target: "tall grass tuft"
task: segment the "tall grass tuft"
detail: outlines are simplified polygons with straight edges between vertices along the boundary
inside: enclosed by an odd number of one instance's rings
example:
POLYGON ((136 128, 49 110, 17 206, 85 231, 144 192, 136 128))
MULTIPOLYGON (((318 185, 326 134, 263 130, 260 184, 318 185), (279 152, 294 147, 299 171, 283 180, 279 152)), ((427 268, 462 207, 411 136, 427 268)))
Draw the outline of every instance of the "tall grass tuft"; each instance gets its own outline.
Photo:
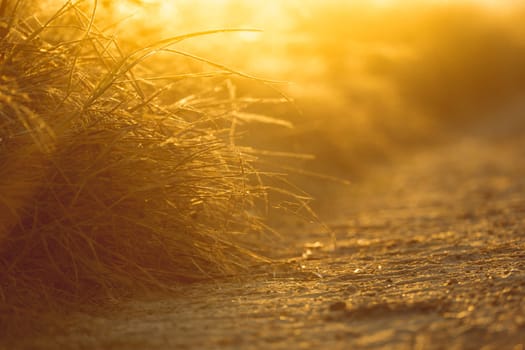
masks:
POLYGON ((180 41, 217 32, 213 31, 184 35, 156 42, 134 51, 124 52, 114 37, 98 29, 94 20, 96 11, 68 1, 45 22, 26 14, 18 1, 1 1, 0 16, 0 297, 0 323, 15 315, 23 315, 43 305, 59 305, 97 302, 103 298, 159 288, 166 289, 179 281, 188 281, 233 273, 265 260, 257 249, 250 249, 260 234, 268 230, 258 214, 266 202, 269 189, 260 181, 263 175, 254 168, 255 156, 246 148, 237 147, 235 127, 243 107, 257 100, 237 98, 230 83, 218 84, 166 104, 161 97, 176 88, 180 81, 201 76, 225 76, 236 73, 227 69, 206 73, 182 73, 166 77, 162 86, 154 79, 148 79, 147 61, 154 54, 168 50, 173 54, 173 45, 180 41))

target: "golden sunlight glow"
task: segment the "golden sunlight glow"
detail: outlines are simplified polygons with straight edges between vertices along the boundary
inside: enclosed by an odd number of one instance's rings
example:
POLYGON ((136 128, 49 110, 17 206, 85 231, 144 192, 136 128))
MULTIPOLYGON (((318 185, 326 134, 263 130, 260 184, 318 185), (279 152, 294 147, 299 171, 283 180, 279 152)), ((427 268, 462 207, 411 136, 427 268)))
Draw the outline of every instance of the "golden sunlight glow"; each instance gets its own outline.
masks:
POLYGON ((172 1, 151 0, 149 1, 136 1, 122 0, 120 1, 115 1, 115 7, 116 15, 125 16, 139 16, 143 17, 147 16, 148 21, 152 20, 158 22, 163 22, 177 16, 177 5, 172 1))
MULTIPOLYGON (((410 94, 419 92, 417 84, 437 79, 431 67, 440 66, 442 60, 459 65, 468 63, 472 58, 479 62, 479 52, 486 50, 485 32, 480 29, 490 23, 494 24, 494 38, 498 38, 500 29, 507 27, 511 36, 525 40, 525 35, 518 30, 519 14, 512 18, 514 10, 524 6, 521 0, 308 0, 99 0, 98 20, 106 26, 108 22, 117 24, 109 28, 136 45, 143 45, 153 41, 177 35, 215 29, 259 29, 263 32, 250 31, 199 37, 179 43, 186 51, 253 75, 294 82, 287 88, 302 96, 338 96, 342 88, 370 93, 384 94, 394 106, 397 97, 391 90, 392 80, 411 73, 402 68, 422 59, 429 61, 420 74, 422 81, 410 87, 410 94), (466 38, 478 40, 467 47, 460 42, 466 38), (455 11, 448 11, 448 7, 454 7, 455 11)), ((424 103, 446 104, 443 97, 430 94, 419 98, 426 99, 424 103)), ((63 0, 47 0, 60 4, 63 0)), ((506 57, 512 57, 513 53, 509 51, 506 57)))
POLYGON ((0 348, 54 348, 57 339, 79 349, 94 344, 124 348, 216 348, 344 348, 451 347, 524 349, 525 310, 525 0, 0 0, 0 348))
POLYGON ((371 0, 369 3, 370 5, 378 7, 401 6, 412 6, 418 4, 440 4, 445 5, 462 4, 460 3, 475 5, 490 7, 508 7, 517 4, 519 0, 464 0, 460 1, 456 0, 428 0, 424 1, 418 0, 371 0))
MULTIPOLYGON (((351 8, 356 9, 382 10, 397 7, 407 9, 429 5, 451 5, 466 4, 488 8, 499 11, 504 11, 522 3, 522 0, 371 0, 365 1, 349 0, 334 0, 323 2, 316 0, 253 0, 247 1, 235 0, 103 0, 98 2, 105 12, 110 12, 113 19, 122 19, 131 24, 125 29, 130 29, 134 32, 139 32, 141 28, 147 31, 154 28, 160 35, 170 35, 175 32, 216 28, 258 28, 267 31, 276 31, 293 27, 296 17, 316 17, 319 9, 351 8)), ((65 2, 62 0, 42 0, 41 5, 43 12, 49 11, 65 2)), ((242 40, 249 42, 258 40, 259 36, 253 33, 241 35, 242 40)))
MULTIPOLYGON (((366 2, 335 0, 327 2, 321 2, 314 0, 299 0, 282 1, 252 0, 248 2, 237 0, 181 0, 177 1, 165 0, 116 0, 111 2, 113 10, 117 16, 139 18, 144 26, 150 27, 156 25, 162 28, 162 32, 170 32, 170 28, 182 22, 188 24, 187 17, 193 17, 200 22, 201 27, 208 24, 208 27, 221 26, 227 27, 240 26, 272 28, 285 28, 292 24, 292 15, 315 15, 317 9, 343 7, 379 9, 398 7, 409 8, 425 5, 451 5, 466 4, 503 10, 519 4, 519 0, 370 0, 366 2)), ((246 41, 256 40, 257 35, 252 34, 242 36, 246 41)))

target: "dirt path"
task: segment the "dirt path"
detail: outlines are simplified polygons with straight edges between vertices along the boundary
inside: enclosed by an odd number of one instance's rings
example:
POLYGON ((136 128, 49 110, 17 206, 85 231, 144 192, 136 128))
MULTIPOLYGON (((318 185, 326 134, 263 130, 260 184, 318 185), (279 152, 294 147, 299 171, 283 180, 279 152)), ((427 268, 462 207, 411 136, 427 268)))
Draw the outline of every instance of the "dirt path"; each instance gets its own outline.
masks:
POLYGON ((312 247, 307 259, 293 259, 241 278, 181 287, 178 296, 130 302, 118 311, 96 316, 74 315, 63 325, 45 335, 30 337, 0 347, 19 349, 279 349, 524 349, 525 342, 525 141, 496 141, 464 140, 457 143, 417 154, 376 174, 368 183, 357 186, 333 206, 341 211, 338 219, 332 225, 337 234, 337 246, 334 250, 330 239, 322 234, 297 232, 297 240, 302 243, 321 241, 323 248, 312 247))

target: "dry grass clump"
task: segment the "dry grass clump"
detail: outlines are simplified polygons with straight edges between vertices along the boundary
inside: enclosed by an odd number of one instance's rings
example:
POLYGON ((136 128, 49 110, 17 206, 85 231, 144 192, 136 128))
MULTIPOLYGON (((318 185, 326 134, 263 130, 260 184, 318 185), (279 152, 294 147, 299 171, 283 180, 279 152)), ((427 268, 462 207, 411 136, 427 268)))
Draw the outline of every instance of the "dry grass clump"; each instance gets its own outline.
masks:
MULTIPOLYGON (((147 72, 144 61, 151 55, 169 48, 178 42, 200 34, 194 34, 168 39, 128 54, 122 52, 116 41, 97 29, 91 16, 69 1, 48 22, 42 23, 34 17, 23 18, 17 2, 2 1, 0 57, 0 315, 26 312, 36 306, 95 301, 101 296, 117 296, 123 293, 167 287, 177 281, 197 279, 235 272, 262 258, 246 248, 252 237, 248 232, 257 235, 267 229, 256 214, 259 201, 264 203, 267 189, 260 183, 260 175, 253 168, 253 159, 236 148, 232 124, 239 107, 250 102, 236 99, 228 84, 215 86, 199 95, 191 95, 167 105, 158 103, 161 92, 155 84, 136 77, 147 72)), ((171 84, 162 86, 167 92, 178 81, 192 75, 178 74, 171 84)))

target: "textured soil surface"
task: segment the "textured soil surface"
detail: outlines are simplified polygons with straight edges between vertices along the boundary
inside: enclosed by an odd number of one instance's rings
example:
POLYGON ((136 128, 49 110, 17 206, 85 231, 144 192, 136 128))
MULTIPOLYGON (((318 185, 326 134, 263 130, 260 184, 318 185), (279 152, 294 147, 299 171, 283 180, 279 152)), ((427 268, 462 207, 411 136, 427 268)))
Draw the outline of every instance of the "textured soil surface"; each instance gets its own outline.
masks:
POLYGON ((97 315, 72 314, 58 326, 14 340, 0 341, 0 349, 355 349, 523 349, 525 344, 525 141, 478 138, 462 140, 418 153, 385 167, 378 168, 365 183, 357 184, 333 205, 339 219, 334 219, 331 225, 337 236, 337 245, 325 234, 298 230, 290 238, 289 258, 271 266, 254 269, 252 275, 180 287, 173 297, 155 297, 129 302, 97 315))

